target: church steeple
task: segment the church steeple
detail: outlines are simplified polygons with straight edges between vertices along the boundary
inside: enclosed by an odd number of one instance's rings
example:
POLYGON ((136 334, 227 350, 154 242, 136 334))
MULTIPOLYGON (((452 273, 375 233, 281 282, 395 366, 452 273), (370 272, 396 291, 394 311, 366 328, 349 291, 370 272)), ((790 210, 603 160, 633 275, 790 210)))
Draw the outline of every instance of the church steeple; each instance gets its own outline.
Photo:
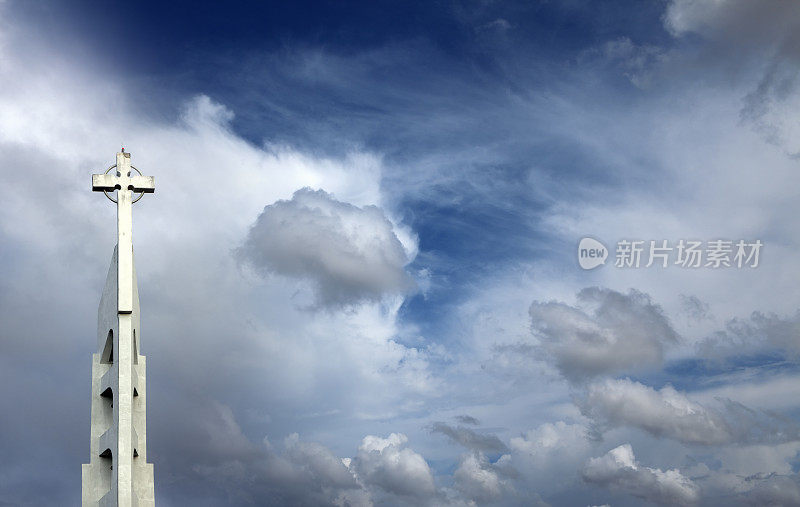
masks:
POLYGON ((98 311, 98 333, 97 352, 93 354, 90 450, 90 463, 82 465, 82 506, 154 506, 154 472, 152 464, 147 463, 146 444, 146 358, 139 353, 140 341, 139 301, 132 247, 132 205, 145 193, 152 193, 155 189, 153 177, 144 177, 130 162, 130 154, 123 150, 116 157, 117 163, 109 168, 105 174, 93 175, 93 190, 102 192, 117 205, 117 240, 98 311), (116 191, 116 200, 109 194, 116 191))

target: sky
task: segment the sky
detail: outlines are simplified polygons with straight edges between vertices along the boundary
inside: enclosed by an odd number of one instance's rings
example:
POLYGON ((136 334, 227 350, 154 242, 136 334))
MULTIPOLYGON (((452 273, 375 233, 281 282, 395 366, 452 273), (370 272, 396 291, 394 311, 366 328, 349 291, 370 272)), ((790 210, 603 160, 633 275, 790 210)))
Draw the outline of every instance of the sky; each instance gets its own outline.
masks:
POLYGON ((773 0, 544 1, 312 2, 65 2, 0 1, 0 399, 0 505, 76 505, 80 500, 80 465, 89 461, 90 376, 98 305, 115 241, 115 209, 90 187, 90 174, 105 171, 123 146, 138 169, 155 177, 156 191, 134 205, 134 242, 142 318, 140 346, 148 361, 148 460, 155 464, 155 498, 159 506, 335 505, 339 506, 800 505, 800 226, 795 218, 800 212, 800 3, 773 0), (605 250, 605 263, 584 270, 578 246, 587 237, 605 250), (679 263, 686 242, 699 242, 704 256, 696 268, 679 263), (718 241, 728 242, 730 266, 714 265, 711 252, 718 241), (734 256, 739 240, 759 252, 738 266, 734 256), (632 241, 643 247, 639 266, 623 254, 632 241), (657 245, 669 258, 648 261, 657 245))

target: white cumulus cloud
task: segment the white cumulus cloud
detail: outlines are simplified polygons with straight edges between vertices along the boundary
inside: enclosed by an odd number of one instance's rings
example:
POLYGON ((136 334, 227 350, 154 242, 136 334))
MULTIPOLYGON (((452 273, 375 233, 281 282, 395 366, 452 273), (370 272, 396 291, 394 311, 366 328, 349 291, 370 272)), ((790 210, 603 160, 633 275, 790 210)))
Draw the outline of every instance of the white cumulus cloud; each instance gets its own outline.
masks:
POLYGON ((578 306, 572 306, 559 302, 534 302, 530 308, 533 332, 540 339, 546 354, 553 359, 560 372, 570 381, 578 382, 604 374, 621 372, 646 366, 656 366, 661 364, 665 346, 677 342, 679 338, 659 306, 653 303, 648 295, 634 290, 624 294, 607 288, 591 287, 578 292, 578 306))
POLYGON ((585 396, 581 401, 583 413, 603 425, 609 426, 628 425, 638 427, 658 436, 666 436, 686 443, 719 444, 727 442, 732 438, 731 430, 722 416, 718 413, 690 400, 683 394, 668 385, 658 390, 627 379, 601 381, 588 386, 585 396))
POLYGON ((378 486, 390 493, 401 496, 420 497, 428 497, 434 494, 436 490, 432 473, 426 461, 421 455, 406 447, 408 439, 404 434, 392 433, 387 438, 371 435, 366 436, 359 447, 357 455, 351 462, 351 469, 355 470, 361 480, 367 483, 378 486))
POLYGON ((494 501, 501 497, 505 489, 509 487, 507 482, 499 476, 483 454, 475 452, 463 456, 454 474, 455 485, 464 497, 482 504, 494 501))
POLYGON ((696 503, 699 498, 699 488, 689 479, 683 475, 676 468, 664 471, 656 468, 643 467, 636 461, 631 444, 624 444, 599 457, 589 459, 583 471, 584 481, 621 490, 639 498, 663 505, 688 505, 696 503))
POLYGON ((380 208, 372 205, 361 207, 339 201, 325 191, 305 188, 295 192, 290 200, 281 200, 266 207, 251 228, 239 253, 241 259, 258 269, 288 276, 313 280, 317 290, 317 303, 323 306, 342 306, 368 300, 377 301, 385 294, 405 293, 415 287, 414 281, 403 269, 410 259, 392 225, 380 208))
POLYGON ((708 406, 692 400, 685 394, 667 385, 658 390, 629 379, 608 380, 587 385, 586 392, 577 400, 583 413, 594 421, 598 430, 603 431, 610 428, 628 426, 640 428, 657 437, 667 437, 687 444, 718 445, 733 443, 754 443, 758 442, 777 443, 794 441, 800 438, 800 432, 796 423, 777 414, 754 410, 731 400, 719 399, 714 406, 708 406))

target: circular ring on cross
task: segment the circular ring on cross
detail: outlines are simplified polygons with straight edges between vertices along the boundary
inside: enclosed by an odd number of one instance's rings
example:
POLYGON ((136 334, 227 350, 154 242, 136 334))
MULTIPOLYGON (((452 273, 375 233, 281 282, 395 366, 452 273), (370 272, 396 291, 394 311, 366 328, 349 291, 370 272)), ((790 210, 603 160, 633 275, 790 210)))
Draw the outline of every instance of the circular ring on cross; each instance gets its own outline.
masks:
MULTIPOLYGON (((103 190, 104 195, 110 200, 115 203, 117 203, 117 200, 112 198, 109 194, 107 190, 103 190)), ((138 196, 133 200, 131 202, 132 204, 135 203, 143 197, 144 192, 140 192, 138 196)), ((113 164, 106 170, 104 174, 108 174, 108 172, 117 167, 117 165, 113 164)), ((138 169, 133 166, 130 167, 137 172, 141 176, 143 175, 138 169)))

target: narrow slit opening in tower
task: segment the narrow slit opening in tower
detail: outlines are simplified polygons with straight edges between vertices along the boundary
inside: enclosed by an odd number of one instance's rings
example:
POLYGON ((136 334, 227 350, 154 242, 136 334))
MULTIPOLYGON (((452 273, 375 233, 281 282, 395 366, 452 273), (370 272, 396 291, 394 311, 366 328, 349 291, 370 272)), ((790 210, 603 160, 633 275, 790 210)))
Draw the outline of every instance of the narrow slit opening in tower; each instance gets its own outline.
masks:
POLYGON ((134 329, 133 332, 133 342, 132 340, 133 348, 133 362, 134 364, 138 364, 138 345, 137 340, 136 329, 134 329))
POLYGON ((107 387, 100 395, 102 397, 107 398, 111 401, 113 406, 113 392, 111 387, 107 387))
POLYGON ((138 452, 136 448, 134 448, 133 455, 134 458, 139 456, 138 452))
POLYGON ((114 359, 113 348, 113 330, 110 329, 108 332, 105 344, 104 345, 102 354, 101 359, 101 363, 108 364, 112 364, 114 359))
POLYGON ((134 387, 133 391, 133 395, 134 397, 139 396, 139 395, 138 391, 136 387, 134 387))
POLYGON ((100 453, 99 457, 104 458, 108 458, 109 460, 112 456, 112 453, 110 448, 106 448, 102 453, 100 453))

